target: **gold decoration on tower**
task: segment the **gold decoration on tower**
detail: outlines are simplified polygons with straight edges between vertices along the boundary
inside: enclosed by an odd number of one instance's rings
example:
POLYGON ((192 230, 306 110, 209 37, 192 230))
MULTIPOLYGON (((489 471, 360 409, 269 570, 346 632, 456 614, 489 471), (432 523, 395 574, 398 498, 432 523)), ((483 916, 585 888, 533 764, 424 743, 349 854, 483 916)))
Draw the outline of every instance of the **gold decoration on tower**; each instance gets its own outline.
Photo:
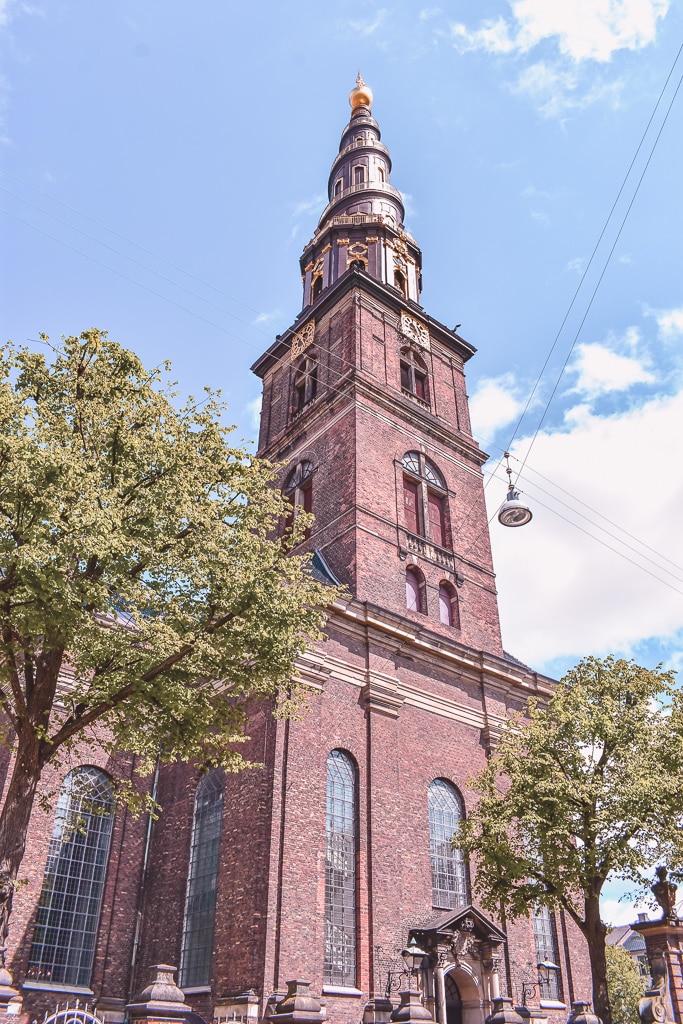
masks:
POLYGON ((371 107, 373 100, 373 94, 370 88, 364 82, 359 71, 356 81, 356 85, 349 95, 349 101, 354 114, 358 108, 364 106, 371 107))

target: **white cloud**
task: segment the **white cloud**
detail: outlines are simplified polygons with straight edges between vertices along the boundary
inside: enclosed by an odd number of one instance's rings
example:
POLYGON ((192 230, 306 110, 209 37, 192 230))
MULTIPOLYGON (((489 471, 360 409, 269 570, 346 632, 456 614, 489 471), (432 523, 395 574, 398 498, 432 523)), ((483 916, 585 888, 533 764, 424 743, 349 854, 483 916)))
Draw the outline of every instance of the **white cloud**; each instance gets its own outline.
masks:
POLYGON ((256 433, 259 430, 260 426, 262 403, 262 395, 260 394, 248 403, 246 407, 250 417, 250 421, 252 428, 256 433))
POLYGON ((531 218, 538 223, 547 226, 551 223, 549 216, 545 212, 537 210, 531 211, 531 218))
POLYGON ((567 262, 565 269, 567 271, 573 271, 579 274, 582 274, 587 260, 583 257, 577 257, 567 262))
MULTIPOLYGON (((584 405, 565 418, 563 429, 539 433, 519 484, 535 515, 531 523, 520 529, 506 529, 494 521, 491 532, 505 648, 536 667, 555 659, 613 652, 628 655, 651 637, 683 642, 683 533, 680 528, 680 509, 683 505, 680 428, 683 417, 683 389, 675 394, 650 398, 624 412, 599 417, 584 405)), ((491 515, 504 498, 505 480, 492 480, 486 491, 491 515)), ((523 459, 529 439, 516 443, 512 454, 523 459)))
POLYGON ((252 320, 252 324, 257 327, 268 326, 268 327, 272 326, 279 327, 279 319, 281 318, 282 314, 281 310, 276 309, 270 312, 263 311, 258 313, 256 317, 252 320))
POLYGON ((519 75, 515 84, 510 88, 515 93, 529 96, 537 105, 540 113, 547 118, 562 116, 570 111, 587 108, 597 102, 609 102, 614 108, 618 107, 623 85, 622 79, 611 81, 594 80, 588 87, 583 88, 583 79, 575 67, 567 68, 557 64, 540 61, 526 67, 519 75))
POLYGON ((376 13, 371 21, 365 20, 350 20, 345 23, 345 27, 358 35, 369 36, 374 34, 380 27, 384 21, 388 13, 387 8, 380 8, 376 13))
POLYGON ((470 410, 473 432, 485 442, 492 438, 498 430, 510 424, 520 416, 524 403, 516 394, 517 386, 511 374, 493 378, 484 378, 479 381, 475 391, 470 398, 470 410))
POLYGON ((667 310, 657 311, 656 320, 660 337, 666 341, 671 341, 683 335, 683 306, 667 310))
POLYGON ((623 925, 629 925, 637 921, 638 915, 642 909, 632 903, 615 899, 603 899, 601 902, 601 916, 603 921, 611 927, 617 927, 623 925))
MULTIPOLYGON (((622 355, 603 345, 595 343, 578 345, 576 349, 576 358, 569 371, 577 374, 577 382, 572 390, 582 393, 591 398, 611 392, 623 391, 639 383, 654 383, 655 376, 647 369, 644 361, 634 357, 622 355)), ((632 334, 627 334, 624 340, 627 345, 634 347, 637 341, 633 339, 632 334)))
POLYGON ((577 62, 589 59, 600 62, 608 62, 614 53, 623 49, 638 50, 652 43, 656 39, 657 24, 667 13, 670 0, 573 0, 569 3, 549 2, 545 0, 516 0, 512 5, 512 20, 500 18, 483 22, 479 28, 471 29, 461 23, 451 24, 451 37, 455 45, 462 50, 481 49, 491 54, 527 53, 543 41, 554 40, 561 55, 577 62))
POLYGON ((308 213, 318 210, 322 211, 322 206, 326 201, 327 197, 322 193, 317 193, 308 199, 301 201, 294 206, 292 210, 292 217, 297 218, 308 213))

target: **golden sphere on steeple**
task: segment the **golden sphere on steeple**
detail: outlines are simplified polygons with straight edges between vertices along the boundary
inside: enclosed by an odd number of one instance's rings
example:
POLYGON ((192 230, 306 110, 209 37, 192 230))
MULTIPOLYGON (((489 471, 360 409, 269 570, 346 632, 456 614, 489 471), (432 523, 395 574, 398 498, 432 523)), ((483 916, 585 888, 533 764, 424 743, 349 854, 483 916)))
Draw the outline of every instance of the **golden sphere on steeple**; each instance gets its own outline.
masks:
POLYGON ((364 82, 359 71, 356 81, 356 85, 349 95, 349 102, 354 113, 359 107, 364 106, 370 107, 373 101, 373 94, 370 88, 364 82))

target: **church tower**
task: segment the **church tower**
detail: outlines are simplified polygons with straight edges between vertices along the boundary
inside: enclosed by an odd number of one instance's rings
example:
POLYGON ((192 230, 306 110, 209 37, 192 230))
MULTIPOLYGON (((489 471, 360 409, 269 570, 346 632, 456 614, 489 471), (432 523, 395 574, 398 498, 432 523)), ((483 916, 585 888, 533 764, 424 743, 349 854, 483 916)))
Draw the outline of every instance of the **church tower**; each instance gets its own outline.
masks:
POLYGON ((502 650, 481 469, 486 458, 471 435, 463 366, 475 350, 463 338, 428 315, 419 303, 421 284, 421 251, 405 227, 402 197, 390 180, 392 163, 371 110, 372 94, 360 78, 350 97, 352 111, 328 180, 329 201, 302 256, 303 308, 296 321, 252 367, 264 382, 259 454, 289 466, 282 486, 293 502, 315 513, 315 522, 306 541, 357 599, 410 617, 471 647, 502 655, 502 650))
MULTIPOLYGON (((26 998, 26 1022, 54 1005, 55 998, 95 999, 104 1024, 125 1024, 127 1004, 145 988, 136 1005, 177 1021, 254 1024, 380 1024, 409 1019, 397 993, 408 983, 400 951, 414 939, 422 950, 419 996, 411 978, 413 1009, 437 1024, 483 1024, 498 991, 520 1003, 532 990, 543 1005, 525 1016, 563 1024, 572 1001, 589 998, 590 980, 585 943, 564 912, 534 911, 513 923, 489 917, 477 905, 471 866, 451 840, 476 798, 468 780, 484 766, 510 714, 523 710, 529 695, 549 696, 554 683, 506 654, 502 647, 481 470, 485 457, 471 435, 463 367, 475 351, 466 340, 431 317, 420 304, 421 252, 405 227, 402 197, 391 183, 392 162, 371 112, 372 94, 359 77, 329 180, 329 201, 301 260, 304 308, 253 367, 264 383, 259 453, 282 465, 280 486, 293 505, 315 514, 301 548, 312 553, 312 570, 320 579, 345 588, 331 593, 325 637, 297 661, 297 677, 308 685, 308 706, 296 719, 277 718, 272 702, 254 702, 242 753, 253 767, 236 774, 180 763, 159 765, 151 780, 138 780, 132 755, 119 754, 135 786, 146 786, 164 810, 156 821, 134 821, 126 811, 91 816, 93 844, 75 890, 93 908, 93 871, 101 885, 102 913, 88 909, 87 925, 44 929, 55 968, 30 961, 41 879, 33 879, 30 899, 20 893, 22 930, 12 968, 26 998), (84 955, 70 975, 58 956, 70 943, 84 955), (167 982, 176 965, 186 1004, 167 982), (154 964, 160 965, 160 985, 145 989, 154 964), (553 968, 541 984, 535 970, 539 963, 553 968)), ((53 819, 42 803, 34 819, 26 863, 45 864, 53 819)), ((100 794, 110 792, 88 746, 86 763, 72 769, 100 794)), ((60 837, 55 846, 70 865, 75 845, 60 837)), ((55 915, 66 898, 54 883, 55 915)), ((49 781, 55 793, 71 774, 49 781)))

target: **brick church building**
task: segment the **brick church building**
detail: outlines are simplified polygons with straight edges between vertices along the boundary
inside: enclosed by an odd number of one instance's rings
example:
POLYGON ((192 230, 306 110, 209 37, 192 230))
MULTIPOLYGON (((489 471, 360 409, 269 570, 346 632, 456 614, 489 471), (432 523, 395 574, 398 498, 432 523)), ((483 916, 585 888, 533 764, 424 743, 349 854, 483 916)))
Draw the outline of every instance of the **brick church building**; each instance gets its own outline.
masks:
POLYGON ((115 766, 91 753, 45 780, 57 807, 37 807, 14 910, 7 962, 29 1019, 67 997, 93 1001, 104 1020, 121 1021, 155 963, 175 964, 187 1003, 206 1021, 235 1015, 256 1021, 273 1012, 290 979, 306 978, 332 1024, 387 1020, 386 995, 396 1007, 404 964, 399 952, 413 938, 426 953, 420 972, 425 1003, 438 1024, 482 1024, 499 989, 520 1004, 524 989, 553 1021, 565 1020, 570 1002, 591 997, 584 941, 564 913, 533 912, 522 921, 493 920, 476 905, 470 867, 449 840, 473 798, 466 780, 483 766, 509 714, 520 710, 530 694, 549 694, 553 683, 506 654, 502 645, 482 479, 485 456, 471 435, 464 370, 475 349, 421 307, 421 251, 405 227, 402 195, 391 183, 392 161, 371 112, 372 95, 359 78, 328 184, 329 201, 301 258, 304 309, 252 368, 264 384, 259 454, 284 465, 282 487, 293 503, 316 515, 303 547, 313 553, 314 572, 323 580, 344 584, 347 595, 331 607, 326 640, 302 659, 298 672, 311 688, 310 709, 297 721, 275 720, 270 706, 254 706, 245 756, 263 765, 234 776, 214 770, 202 775, 186 765, 163 766, 148 783, 164 811, 156 823, 113 809, 109 772, 133 777, 134 759, 122 753, 115 766), (86 787, 85 831, 66 836, 64 822, 86 787), (539 988, 537 963, 557 965, 539 988))

